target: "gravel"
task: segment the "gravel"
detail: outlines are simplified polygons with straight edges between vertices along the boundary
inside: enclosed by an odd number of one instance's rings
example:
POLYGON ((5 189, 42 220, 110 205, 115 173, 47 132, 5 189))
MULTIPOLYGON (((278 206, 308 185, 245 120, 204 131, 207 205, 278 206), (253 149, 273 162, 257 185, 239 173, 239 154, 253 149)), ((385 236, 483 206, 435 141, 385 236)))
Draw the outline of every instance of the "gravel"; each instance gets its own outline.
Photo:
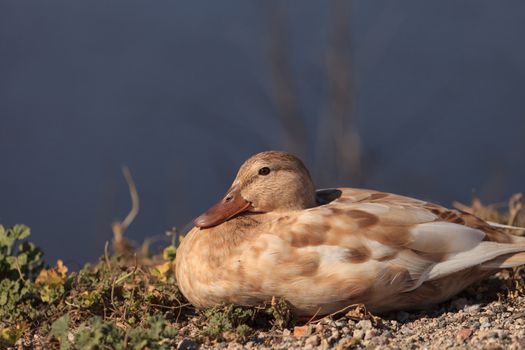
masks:
POLYGON ((346 317, 335 319, 325 318, 304 328, 279 330, 268 332, 259 332, 246 342, 226 342, 201 345, 200 349, 222 348, 228 349, 411 349, 525 349, 525 296, 508 296, 508 291, 505 286, 507 281, 500 277, 494 277, 474 287, 451 300, 427 310, 410 312, 402 311, 371 319, 354 320, 346 317))

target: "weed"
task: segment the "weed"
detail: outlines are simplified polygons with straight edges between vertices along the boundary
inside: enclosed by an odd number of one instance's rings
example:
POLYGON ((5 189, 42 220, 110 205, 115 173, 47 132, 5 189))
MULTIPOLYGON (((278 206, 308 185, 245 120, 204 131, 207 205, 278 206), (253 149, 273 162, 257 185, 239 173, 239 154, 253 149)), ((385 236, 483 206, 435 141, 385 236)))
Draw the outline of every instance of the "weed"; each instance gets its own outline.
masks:
POLYGON ((170 348, 177 334, 177 328, 171 326, 167 320, 161 315, 152 316, 145 319, 143 323, 133 328, 124 329, 112 320, 105 320, 99 316, 94 316, 88 319, 79 325, 74 335, 70 336, 70 320, 68 314, 54 321, 50 335, 59 340, 61 350, 68 350, 72 348, 83 349, 130 349, 137 350, 141 349, 162 350, 170 348))
POLYGON ((201 315, 203 319, 201 321, 203 328, 201 334, 202 336, 217 340, 238 338, 243 339, 254 333, 255 329, 265 329, 276 328, 281 329, 293 326, 295 321, 292 310, 287 302, 284 299, 275 300, 269 305, 264 304, 259 306, 251 307, 247 307, 232 305, 222 305, 204 310, 201 315))

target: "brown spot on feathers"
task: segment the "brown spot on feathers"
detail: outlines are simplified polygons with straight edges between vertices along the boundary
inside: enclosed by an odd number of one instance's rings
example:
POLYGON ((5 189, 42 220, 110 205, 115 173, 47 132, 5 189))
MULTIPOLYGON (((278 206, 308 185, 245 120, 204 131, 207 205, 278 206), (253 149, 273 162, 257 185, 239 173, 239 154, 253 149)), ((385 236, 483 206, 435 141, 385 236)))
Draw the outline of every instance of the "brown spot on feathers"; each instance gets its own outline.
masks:
POLYGON ((393 254, 389 254, 382 256, 381 255, 378 259, 377 257, 376 260, 381 262, 393 260, 397 255, 398 253, 396 252, 391 253, 393 254))
POLYGON ((327 232, 331 227, 327 224, 296 224, 290 235, 291 242, 291 246, 294 247, 316 246, 325 243, 327 236, 327 232))
POLYGON ((402 247, 408 245, 412 241, 412 237, 409 231, 414 226, 410 225, 376 225, 369 228, 363 230, 365 237, 376 241, 382 244, 393 247, 402 247))
POLYGON ((372 193, 368 199, 372 201, 382 199, 386 197, 389 197, 389 194, 380 192, 376 192, 378 193, 372 193))
POLYGON ((308 253, 303 253, 295 255, 295 258, 290 260, 289 264, 295 264, 300 267, 301 271, 300 270, 300 275, 305 276, 310 276, 314 275, 317 271, 319 267, 320 262, 320 258, 319 254, 314 252, 308 253))
POLYGON ((371 253, 369 249, 367 247, 363 246, 358 246, 360 247, 348 248, 348 252, 345 259, 352 263, 362 263, 368 261, 370 258, 371 253))
POLYGON ((456 210, 449 209, 430 203, 426 203, 424 206, 425 209, 429 210, 440 218, 441 220, 454 223, 460 224, 483 231, 486 234, 485 241, 492 241, 502 243, 512 243, 512 236, 509 235, 491 226, 481 219, 472 214, 456 210))
POLYGON ((376 215, 369 213, 365 211, 361 210, 351 209, 353 210, 346 211, 346 215, 347 215, 358 222, 358 224, 361 228, 370 226, 376 224, 379 220, 376 215))
POLYGON ((512 236, 498 230, 498 229, 491 226, 484 221, 477 217, 473 215, 468 213, 460 212, 461 217, 465 220, 465 225, 474 228, 484 231, 486 235, 485 240, 488 241, 493 241, 501 243, 513 243, 512 236))

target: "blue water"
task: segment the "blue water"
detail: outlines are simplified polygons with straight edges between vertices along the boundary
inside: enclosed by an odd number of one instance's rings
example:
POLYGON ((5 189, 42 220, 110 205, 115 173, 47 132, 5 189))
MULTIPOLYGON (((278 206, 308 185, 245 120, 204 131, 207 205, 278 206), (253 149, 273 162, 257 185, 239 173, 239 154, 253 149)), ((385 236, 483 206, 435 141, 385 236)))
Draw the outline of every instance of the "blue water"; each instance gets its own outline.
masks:
POLYGON ((307 130, 302 156, 311 167, 320 186, 362 186, 415 196, 448 205, 454 200, 468 202, 474 192, 487 202, 504 201, 512 192, 525 191, 525 25, 525 2, 508 0, 504 6, 494 1, 356 1, 342 10, 347 19, 345 48, 349 51, 346 61, 351 70, 355 127, 360 137, 362 167, 355 178, 342 178, 330 161, 333 157, 332 141, 334 130, 329 124, 331 93, 327 70, 334 20, 334 2, 304 1, 299 5, 291 2, 117 1, 106 2, 38 1, 1 1, 0 6, 0 223, 11 225, 22 221, 33 228, 33 238, 44 250, 50 263, 60 257, 73 266, 98 258, 111 234, 110 221, 125 216, 129 208, 127 188, 119 168, 127 163, 138 185, 142 210, 127 234, 134 240, 162 233, 173 226, 182 227, 217 200, 228 186, 242 160, 257 151, 290 147, 278 115, 269 49, 275 29, 284 43, 284 54, 289 62, 298 101, 298 113, 307 130), (269 24, 277 9, 281 15, 281 28, 269 24))

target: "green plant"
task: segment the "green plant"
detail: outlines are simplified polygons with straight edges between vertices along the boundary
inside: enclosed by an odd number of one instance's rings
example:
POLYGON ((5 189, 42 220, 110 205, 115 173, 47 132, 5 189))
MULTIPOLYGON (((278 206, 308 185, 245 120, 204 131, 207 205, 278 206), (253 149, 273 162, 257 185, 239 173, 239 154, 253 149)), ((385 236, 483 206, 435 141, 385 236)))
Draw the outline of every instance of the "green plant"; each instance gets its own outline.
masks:
POLYGON ((68 350, 72 348, 79 349, 109 349, 122 350, 126 349, 139 350, 143 349, 160 350, 169 350, 172 346, 173 340, 177 334, 177 328, 171 326, 167 320, 161 315, 157 315, 149 317, 139 326, 125 330, 112 320, 105 320, 99 316, 95 316, 88 319, 79 325, 70 342, 69 330, 71 327, 69 316, 65 315, 54 322, 50 334, 52 336, 59 340, 61 350, 68 350))
POLYGON ((41 271, 43 266, 42 255, 42 251, 31 242, 24 241, 30 234, 29 228, 23 225, 17 225, 10 229, 6 229, 0 225, 0 319, 2 323, 13 325, 16 321, 33 320, 39 314, 35 308, 40 301, 38 297, 38 290, 32 282, 33 278, 41 271))
POLYGON ((69 315, 66 314, 58 319, 52 324, 51 328, 50 335, 58 339, 60 343, 60 350, 70 350, 70 344, 68 340, 68 334, 69 324, 70 320, 69 315))
POLYGON ((255 329, 274 328, 282 329, 293 325, 295 321, 292 310, 287 302, 283 299, 274 300, 270 305, 263 305, 255 307, 248 307, 232 305, 222 305, 204 310, 202 313, 203 318, 203 328, 201 335, 212 339, 239 338, 243 339, 254 332, 255 329))

